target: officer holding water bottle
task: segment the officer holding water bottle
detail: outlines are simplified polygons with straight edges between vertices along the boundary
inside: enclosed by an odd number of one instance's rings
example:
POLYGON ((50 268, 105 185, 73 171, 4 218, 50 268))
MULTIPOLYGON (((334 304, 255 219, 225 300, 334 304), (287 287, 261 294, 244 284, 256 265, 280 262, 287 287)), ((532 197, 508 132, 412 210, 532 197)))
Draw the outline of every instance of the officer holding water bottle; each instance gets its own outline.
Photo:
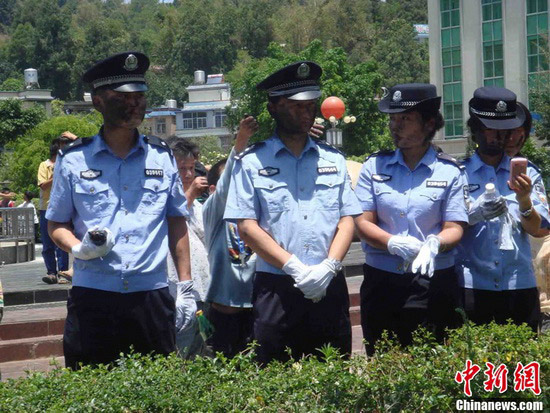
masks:
POLYGON ((528 235, 535 235, 542 225, 547 225, 550 219, 545 201, 546 192, 538 168, 529 162, 522 168, 522 161, 515 157, 511 174, 511 159, 504 151, 513 131, 524 123, 526 113, 516 101, 516 95, 506 88, 484 87, 477 89, 469 103, 470 118, 468 124, 473 141, 478 145, 475 153, 464 161, 469 184, 469 224, 459 245, 456 266, 462 289, 463 304, 468 318, 478 324, 488 323, 493 320, 500 324, 511 318, 515 324, 527 323, 533 330, 537 331, 540 315, 540 306, 533 267, 528 235))

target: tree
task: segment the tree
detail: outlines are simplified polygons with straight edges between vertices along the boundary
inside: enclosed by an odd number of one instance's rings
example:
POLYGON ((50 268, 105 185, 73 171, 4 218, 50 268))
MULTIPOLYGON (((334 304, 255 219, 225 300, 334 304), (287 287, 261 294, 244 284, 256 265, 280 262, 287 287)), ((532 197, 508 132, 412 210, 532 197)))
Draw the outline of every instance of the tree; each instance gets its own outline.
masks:
POLYGON ((255 140, 262 140, 271 135, 274 123, 267 110, 267 95, 256 90, 255 85, 273 72, 297 60, 309 60, 317 62, 323 69, 322 84, 323 98, 333 95, 342 98, 346 105, 346 113, 356 115, 357 122, 348 126, 342 125, 344 132, 344 151, 349 155, 360 155, 391 146, 391 142, 385 132, 386 117, 378 111, 375 99, 380 90, 382 79, 375 62, 366 62, 355 66, 348 63, 346 54, 342 48, 324 49, 320 41, 314 41, 299 54, 287 53, 283 47, 273 44, 268 49, 268 56, 263 59, 252 59, 240 78, 233 73, 229 73, 234 80, 233 88, 234 108, 229 111, 228 121, 229 127, 235 127, 244 114, 254 114, 260 125, 260 130, 255 136, 255 140))
POLYGON ((534 122, 535 133, 538 140, 542 141, 544 146, 550 146, 550 83, 549 85, 550 77, 550 72, 546 73, 542 73, 538 75, 535 82, 531 88, 529 93, 530 101, 530 109, 539 115, 540 119, 534 122))
POLYGON ((24 108, 20 100, 12 99, 0 101, 0 148, 15 140, 37 125, 46 118, 46 114, 43 108, 39 106, 33 106, 29 108, 24 108))
POLYGON ((7 79, 3 81, 0 85, 0 90, 3 91, 19 91, 23 89, 25 84, 23 78, 7 78, 7 79))
POLYGON ((65 115, 51 118, 42 122, 15 141, 7 145, 6 150, 2 155, 0 162, 0 179, 12 181, 14 191, 21 192, 29 190, 36 191, 36 174, 40 163, 49 157, 49 146, 53 139, 57 137, 63 132, 68 130, 74 133, 78 136, 91 136, 97 133, 97 125, 81 117, 69 115, 65 115))

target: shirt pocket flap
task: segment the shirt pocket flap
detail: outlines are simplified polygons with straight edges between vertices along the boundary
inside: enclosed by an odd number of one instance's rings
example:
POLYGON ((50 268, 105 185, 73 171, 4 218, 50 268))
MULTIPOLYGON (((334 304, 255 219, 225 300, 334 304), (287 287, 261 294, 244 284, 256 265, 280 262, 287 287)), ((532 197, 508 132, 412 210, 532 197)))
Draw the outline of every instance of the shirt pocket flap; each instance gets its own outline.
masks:
POLYGON ((93 195, 108 190, 109 186, 107 182, 102 182, 93 180, 93 181, 84 180, 80 180, 75 183, 74 187, 76 193, 81 194, 86 194, 93 195))
POLYGON ((262 189, 270 191, 272 191, 279 188, 286 187, 289 185, 285 182, 277 181, 276 180, 267 178, 260 177, 256 179, 254 179, 253 184, 254 188, 258 189, 262 189))
POLYGON ((146 178, 142 179, 142 187, 145 189, 155 192, 161 192, 167 190, 168 186, 169 186, 169 182, 167 179, 151 178, 146 178))
POLYGON ((422 193, 418 194, 424 198, 427 198, 435 202, 440 200, 443 198, 444 192, 442 191, 431 191, 429 192, 420 192, 422 193))
POLYGON ((384 183, 380 183, 376 182, 373 187, 375 195, 377 195, 388 194, 392 192, 392 188, 388 185, 384 183))
POLYGON ((316 180, 315 183, 316 185, 320 185, 331 188, 336 187, 342 184, 344 180, 344 177, 336 174, 331 174, 327 175, 319 175, 316 180))

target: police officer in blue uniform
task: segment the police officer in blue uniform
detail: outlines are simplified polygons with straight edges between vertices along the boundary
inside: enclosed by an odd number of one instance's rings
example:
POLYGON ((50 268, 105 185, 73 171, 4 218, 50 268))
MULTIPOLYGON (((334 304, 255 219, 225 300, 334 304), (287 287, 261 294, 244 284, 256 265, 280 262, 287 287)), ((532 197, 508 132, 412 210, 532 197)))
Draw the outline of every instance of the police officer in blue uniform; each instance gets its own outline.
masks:
POLYGON ((361 319, 368 354, 373 354, 375 345, 385 329, 396 335, 403 345, 410 344, 412 332, 421 325, 433 330, 440 340, 443 336, 444 328, 456 325, 459 320, 454 310, 459 304, 457 276, 454 271, 454 247, 462 236, 467 217, 465 198, 466 179, 457 162, 449 156, 434 149, 431 140, 444 123, 439 108, 441 98, 437 96, 435 86, 428 84, 404 84, 394 86, 379 104, 380 111, 390 115, 389 128, 397 150, 374 153, 363 165, 355 192, 360 201, 364 212, 356 221, 365 252, 364 279, 361 289, 361 319))
POLYGON ((325 143, 307 136, 317 112, 318 99, 321 95, 319 82, 323 70, 313 62, 301 61, 290 65, 274 73, 258 84, 258 89, 267 91, 269 98, 268 109, 277 125, 273 136, 248 148, 238 157, 233 172, 224 219, 237 221, 239 234, 257 254, 256 273, 253 289, 254 339, 259 342, 258 359, 262 364, 274 359, 282 360, 288 357, 285 348, 290 347, 293 357, 314 353, 325 344, 330 344, 346 355, 351 352, 351 332, 347 286, 341 268, 341 263, 350 245, 354 229, 353 216, 362 213, 351 187, 344 158, 339 151, 325 143))
POLYGON ((521 106, 517 104, 515 94, 506 88, 483 87, 476 90, 469 103, 470 117, 468 123, 473 139, 478 145, 475 153, 463 162, 468 176, 470 199, 469 225, 460 244, 456 267, 460 277, 465 310, 469 318, 476 323, 488 323, 492 320, 502 324, 511 318, 515 324, 526 323, 537 332, 540 316, 540 306, 528 235, 536 236, 542 226, 547 227, 550 222, 545 188, 538 168, 529 161, 526 174, 522 174, 510 183, 510 157, 505 154, 506 146, 512 137, 512 132, 524 123, 526 114, 521 106), (511 222, 511 247, 502 246, 502 221, 499 217, 504 217, 511 222), (487 183, 493 183, 500 195, 496 200, 486 200, 483 195, 487 183))
POLYGON ((47 216, 50 236, 58 246, 75 256, 73 286, 68 299, 64 338, 64 354, 67 367, 76 368, 81 364, 108 363, 118 358, 121 352, 128 352, 131 346, 138 352, 167 354, 175 350, 175 330, 192 322, 196 309, 190 278, 189 246, 185 219, 188 215, 183 189, 173 157, 166 144, 159 139, 139 134, 137 128, 144 118, 146 103, 144 93, 147 89, 144 76, 150 60, 140 52, 125 52, 110 57, 96 64, 84 74, 83 80, 92 86, 93 105, 103 116, 104 124, 97 135, 77 140, 59 152, 47 216), (172 252, 180 280, 176 305, 168 292, 166 260, 168 249, 172 252))

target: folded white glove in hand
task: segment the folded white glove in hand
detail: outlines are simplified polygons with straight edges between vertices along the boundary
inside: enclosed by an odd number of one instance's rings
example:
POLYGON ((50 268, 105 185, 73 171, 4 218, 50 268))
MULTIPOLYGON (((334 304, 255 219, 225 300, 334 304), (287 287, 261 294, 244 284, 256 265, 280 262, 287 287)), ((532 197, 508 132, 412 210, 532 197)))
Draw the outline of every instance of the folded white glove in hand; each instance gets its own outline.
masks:
POLYGON ((298 288, 304 293, 305 298, 310 299, 314 302, 318 302, 325 296, 327 288, 337 272, 338 261, 327 258, 317 265, 309 266, 310 270, 306 277, 295 285, 298 288))
POLYGON ((417 256, 413 262, 411 268, 413 273, 419 272, 424 275, 429 275, 427 276, 432 277, 434 272, 435 266, 435 258, 439 252, 441 240, 438 236, 431 234, 427 238, 420 250, 417 256))
POLYGON ((75 258, 83 260, 89 260, 105 256, 110 252, 114 245, 114 238, 112 233, 107 227, 102 230, 106 232, 106 239, 105 243, 99 246, 93 243, 90 236, 90 232, 99 230, 98 228, 94 228, 94 229, 87 231, 81 243, 73 246, 71 251, 75 258))
POLYGON ((410 263, 417 255, 421 248, 423 244, 418 238, 411 236, 396 236, 391 237, 388 242, 387 247, 389 252, 393 255, 397 255, 405 260, 405 261, 410 263))
POLYGON ((196 318, 197 307, 192 280, 188 280, 186 281, 179 281, 176 285, 177 289, 176 304, 176 332, 182 331, 192 326, 196 318))
POLYGON ((309 270, 309 267, 302 263, 298 257, 293 254, 285 264, 282 268, 284 272, 292 277, 296 283, 299 283, 307 274, 309 270))
POLYGON ((484 220, 490 220, 503 214, 507 212, 507 206, 505 198, 501 196, 494 200, 486 201, 485 197, 482 195, 474 201, 470 208, 468 215, 469 221, 469 225, 474 225, 484 220))

